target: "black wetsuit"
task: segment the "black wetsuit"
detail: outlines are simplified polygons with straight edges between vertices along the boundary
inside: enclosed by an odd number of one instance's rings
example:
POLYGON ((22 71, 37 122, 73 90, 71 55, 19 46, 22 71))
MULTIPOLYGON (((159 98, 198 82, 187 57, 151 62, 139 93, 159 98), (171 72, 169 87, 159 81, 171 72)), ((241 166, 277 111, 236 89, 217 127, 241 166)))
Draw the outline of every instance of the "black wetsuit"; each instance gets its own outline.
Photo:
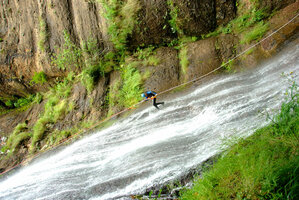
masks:
POLYGON ((154 97, 158 94, 152 91, 148 91, 146 92, 145 93, 145 98, 148 99, 152 98, 153 102, 153 105, 158 109, 159 109, 158 105, 163 104, 165 103, 163 102, 161 102, 157 103, 156 101, 156 97, 154 97))

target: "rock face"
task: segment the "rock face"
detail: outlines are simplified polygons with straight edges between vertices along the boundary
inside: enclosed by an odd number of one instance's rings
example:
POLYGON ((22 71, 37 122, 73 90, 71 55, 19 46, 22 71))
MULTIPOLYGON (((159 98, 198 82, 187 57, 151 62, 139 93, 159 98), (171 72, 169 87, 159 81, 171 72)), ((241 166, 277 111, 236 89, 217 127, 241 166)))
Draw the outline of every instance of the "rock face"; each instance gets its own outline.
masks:
POLYGON ((167 24, 169 19, 170 21, 169 10, 166 0, 146 0, 141 2, 141 8, 137 14, 137 20, 138 25, 136 25, 133 31, 131 38, 129 38, 130 44, 131 46, 136 47, 142 44, 147 46, 151 44, 156 45, 165 42, 169 42, 177 36, 171 31, 171 27, 167 24))
POLYGON ((206 0, 201 1, 193 0, 174 0, 174 8, 177 12, 177 19, 178 27, 185 35, 194 36, 199 36, 214 30, 216 27, 227 23, 235 17, 236 13, 235 0, 230 0, 224 1, 218 0, 214 1, 206 0))
POLYGON ((157 52, 157 57, 158 57, 160 61, 159 65, 155 66, 148 66, 142 70, 149 70, 151 74, 150 74, 149 78, 145 81, 145 90, 152 90, 158 92, 158 93, 165 90, 175 86, 179 84, 180 82, 180 69, 178 57, 178 53, 179 52, 172 48, 161 47, 163 48, 158 49, 157 52))
POLYGON ((59 70, 51 64, 51 57, 53 53, 57 53, 57 49, 62 46, 64 42, 63 37, 63 31, 67 31, 70 35, 71 39, 77 44, 87 41, 90 37, 98 40, 103 50, 106 46, 103 45, 109 44, 108 39, 107 30, 104 18, 100 16, 101 5, 85 1, 77 0, 64 0, 34 1, 30 0, 18 1, 5 0, 1 1, 0 16, 0 35, 1 41, 0 46, 1 50, 0 57, 0 80, 2 87, 0 89, 0 96, 11 95, 17 95, 21 96, 40 89, 32 87, 29 83, 35 72, 44 71, 50 77, 64 76, 65 72, 59 70))
MULTIPOLYGON (((63 76, 66 72, 58 69, 51 64, 51 57, 64 43, 63 36, 63 32, 67 31, 70 35, 72 41, 79 46, 90 38, 96 39, 100 44, 101 50, 113 49, 112 43, 109 41, 108 24, 104 14, 105 10, 100 1, 84 0, 54 0, 44 1, 40 0, 36 1, 28 0, 19 1, 3 0, 0 5, 0 46, 1 50, 0 57, 0 82, 2 86, 0 89, 0 96, 9 96, 14 95, 25 96, 31 93, 45 89, 42 87, 34 87, 29 83, 35 72, 45 72, 51 81, 56 77, 63 76)), ((202 1, 192 0, 193 1, 177 0, 153 0, 139 1, 140 7, 136 17, 136 22, 131 34, 127 35, 127 44, 129 48, 135 48, 141 45, 158 45, 169 42, 177 37, 177 33, 170 24, 171 16, 170 14, 172 10, 177 17, 173 22, 178 24, 178 28, 182 29, 183 33, 187 35, 200 35, 208 32, 216 28, 216 26, 226 23, 235 17, 236 12, 234 0, 228 0, 224 2, 219 0, 215 1, 206 0, 202 1)), ((130 3, 135 1, 124 1, 130 3)))
POLYGON ((276 10, 278 10, 285 7, 290 4, 296 2, 296 0, 283 0, 285 1, 277 0, 262 0, 264 1, 259 1, 259 8, 263 8, 268 9, 271 11, 276 10))
POLYGON ((218 56, 215 46, 216 40, 215 38, 209 38, 211 39, 204 40, 189 44, 187 47, 188 51, 188 55, 189 64, 187 72, 187 79, 190 80, 195 79, 193 78, 199 77, 207 73, 220 66, 221 62, 221 61, 218 56))
MULTIPOLYGON (((276 34, 266 40, 262 42, 261 47, 262 51, 268 55, 270 55, 276 52, 281 43, 282 43, 286 40, 285 39, 290 37, 295 33, 293 32, 298 32, 299 26, 299 17, 297 17, 285 27, 279 31, 279 34, 276 34)), ((288 23, 291 18, 295 15, 293 14, 298 12, 299 5, 299 1, 296 1, 296 2, 290 5, 281 11, 281 14, 278 16, 274 16, 270 21, 271 27, 274 31, 283 24, 284 24, 288 23)))
MULTIPOLYGON (((106 11, 101 2, 107 2, 107 0, 54 0, 44 1, 40 0, 36 1, 28 0, 19 1, 3 0, 0 5, 0 82, 2 86, 0 89, 0 96, 3 97, 15 95, 20 96, 24 96, 37 91, 44 91, 47 85, 43 87, 31 85, 30 82, 35 72, 45 72, 48 77, 50 82, 57 77, 63 76, 67 73, 68 67, 64 72, 51 64, 51 58, 64 43, 63 34, 64 30, 69 33, 72 41, 79 46, 90 38, 96 39, 100 45, 100 50, 105 52, 114 48, 109 35, 109 24, 105 14, 106 11)), ((136 0, 119 1, 118 7, 135 3, 139 5, 136 15, 132 20, 134 20, 132 31, 128 34, 125 42, 129 50, 132 50, 138 46, 159 45, 170 42, 182 34, 189 36, 199 36, 214 30, 217 26, 225 25, 230 21, 235 18, 237 13, 236 0, 205 0, 201 1, 195 0, 148 0, 144 1, 136 0)), ((294 0, 287 0, 283 1, 277 0, 269 0, 265 1, 259 1, 258 7, 273 10, 278 10, 296 1, 294 0)), ((252 2, 248 0, 243 1, 249 8, 252 2)))

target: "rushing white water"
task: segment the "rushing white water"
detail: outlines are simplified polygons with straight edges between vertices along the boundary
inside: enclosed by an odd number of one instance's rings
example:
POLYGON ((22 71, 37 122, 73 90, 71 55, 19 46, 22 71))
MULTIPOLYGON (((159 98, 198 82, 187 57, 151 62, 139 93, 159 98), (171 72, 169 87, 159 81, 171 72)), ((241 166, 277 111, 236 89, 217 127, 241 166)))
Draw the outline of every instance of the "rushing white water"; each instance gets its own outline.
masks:
POLYGON ((266 124, 264 116, 259 115, 260 110, 278 108, 284 97, 284 93, 288 85, 285 78, 281 77, 282 72, 292 72, 299 74, 299 45, 293 42, 273 60, 254 70, 236 74, 218 76, 180 96, 169 96, 165 99, 158 98, 158 101, 165 100, 165 106, 158 112, 152 105, 140 110, 129 117, 118 122, 109 128, 95 133, 61 150, 39 159, 14 173, 7 178, 0 180, 0 199, 51 199, 55 200, 70 199, 127 199, 130 194, 142 193, 147 188, 176 178, 220 151, 219 146, 224 138, 234 136, 248 136, 256 129, 266 124))

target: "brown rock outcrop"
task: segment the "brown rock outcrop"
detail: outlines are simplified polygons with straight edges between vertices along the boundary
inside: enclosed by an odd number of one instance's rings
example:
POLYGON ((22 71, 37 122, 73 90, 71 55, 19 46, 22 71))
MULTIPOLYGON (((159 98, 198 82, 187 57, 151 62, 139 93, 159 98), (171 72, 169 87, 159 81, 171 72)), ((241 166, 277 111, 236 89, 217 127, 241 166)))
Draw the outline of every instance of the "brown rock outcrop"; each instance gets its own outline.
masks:
MULTIPOLYGON (((90 38, 96 39, 99 43, 100 49, 105 50, 114 48, 109 40, 108 27, 107 18, 102 14, 106 12, 99 1, 65 0, 34 1, 30 0, 18 1, 13 1, 5 0, 0 2, 0 36, 1 40, 0 45, 0 81, 3 87, 0 88, 0 96, 11 95, 25 96, 29 93, 43 90, 47 87, 36 87, 29 83, 35 72, 39 72, 44 71, 49 78, 50 83, 54 77, 64 76, 66 72, 58 69, 51 64, 51 58, 54 53, 58 53, 59 47, 63 46, 63 30, 69 33, 72 41, 79 46, 90 38)), ((195 1, 173 0, 176 7, 177 17, 176 21, 186 35, 200 35, 208 32, 216 28, 216 26, 225 23, 234 18, 235 14, 235 4, 234 0, 220 1, 195 1)), ((171 8, 168 1, 164 0, 149 0, 145 1, 138 1, 141 9, 138 12, 135 26, 132 31, 132 34, 127 35, 127 45, 130 49, 142 45, 159 45, 170 41, 176 38, 169 21, 172 17, 170 14, 171 8)), ((65 70, 68 71, 67 65, 65 70)))
POLYGON ((178 56, 178 51, 172 48, 162 47, 157 50, 157 55, 156 55, 159 60, 159 65, 155 66, 148 66, 142 69, 143 71, 145 70, 149 70, 151 74, 147 80, 146 80, 144 85, 146 90, 152 90, 158 92, 160 92, 175 86, 179 84, 180 82, 180 68, 178 56))

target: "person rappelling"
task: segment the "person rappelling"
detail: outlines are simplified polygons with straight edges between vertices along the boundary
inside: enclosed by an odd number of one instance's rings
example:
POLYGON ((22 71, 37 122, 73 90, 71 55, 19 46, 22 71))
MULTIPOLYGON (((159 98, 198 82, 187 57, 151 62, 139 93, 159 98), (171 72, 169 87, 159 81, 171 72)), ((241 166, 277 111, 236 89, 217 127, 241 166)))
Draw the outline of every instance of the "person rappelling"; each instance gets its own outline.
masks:
POLYGON ((145 98, 146 101, 150 99, 153 100, 153 106, 154 106, 158 109, 159 109, 158 105, 162 104, 163 106, 164 102, 161 102, 157 103, 156 100, 157 93, 153 91, 148 91, 146 92, 141 94, 142 97, 145 98))

